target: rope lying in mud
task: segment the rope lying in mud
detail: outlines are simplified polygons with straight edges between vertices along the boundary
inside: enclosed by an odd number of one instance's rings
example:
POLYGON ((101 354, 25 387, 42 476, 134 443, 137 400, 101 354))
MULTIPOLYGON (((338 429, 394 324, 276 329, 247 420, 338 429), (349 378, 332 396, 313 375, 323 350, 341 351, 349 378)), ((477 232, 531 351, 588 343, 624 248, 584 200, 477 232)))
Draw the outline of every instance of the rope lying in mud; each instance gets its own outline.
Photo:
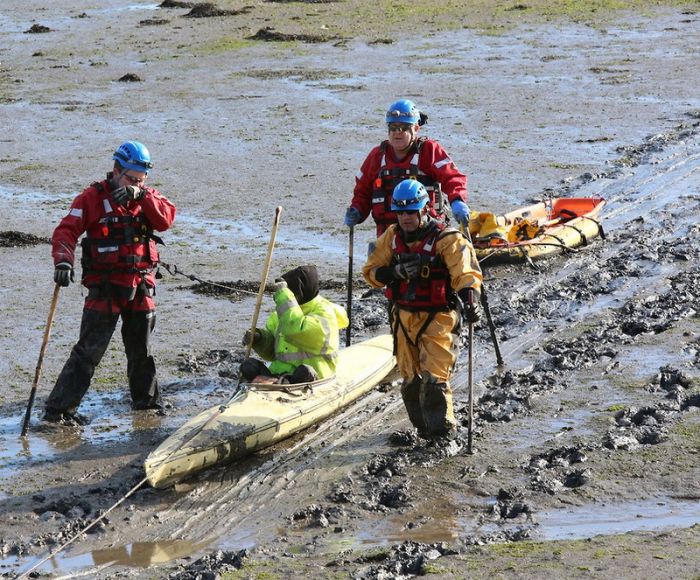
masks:
POLYGON ((165 263, 166 262, 159 262, 169 274, 175 276, 179 275, 189 279, 189 280, 216 287, 227 290, 227 291, 236 292, 257 296, 256 292, 249 291, 224 285, 211 281, 201 279, 195 275, 186 273, 179 269, 177 265, 165 263))
POLYGON ((130 496, 138 490, 148 479, 144 478, 138 483, 102 514, 77 533, 51 552, 28 570, 21 574, 17 579, 28 578, 31 573, 47 561, 54 557, 77 539, 84 535, 90 529, 105 518, 111 512, 130 496))
MULTIPOLYGON (((174 276, 181 276, 198 283, 213 286, 234 293, 240 293, 257 296, 257 292, 246 290, 225 285, 208 280, 204 280, 193 274, 189 274, 179 269, 177 265, 160 261, 159 264, 170 274, 174 276)), ((361 297, 360 298, 356 298, 353 300, 368 300, 372 297, 361 297)))

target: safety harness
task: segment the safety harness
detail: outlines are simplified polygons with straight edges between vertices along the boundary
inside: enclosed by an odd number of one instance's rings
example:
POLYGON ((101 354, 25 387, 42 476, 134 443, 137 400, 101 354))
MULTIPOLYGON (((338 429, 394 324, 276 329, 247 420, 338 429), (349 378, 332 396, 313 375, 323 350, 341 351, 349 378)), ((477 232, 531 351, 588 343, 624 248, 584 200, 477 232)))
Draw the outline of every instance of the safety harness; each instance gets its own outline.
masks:
POLYGON ((99 220, 96 228, 90 228, 81 242, 82 253, 81 258, 82 278, 92 275, 98 275, 100 279, 99 285, 90 285, 88 297, 92 299, 107 298, 124 298, 130 301, 134 299, 137 293, 147 296, 153 296, 156 289, 146 283, 146 276, 156 268, 159 257, 150 241, 163 244, 162 239, 154 233, 143 215, 119 215, 114 213, 109 193, 104 183, 96 182, 91 185, 100 193, 105 215, 99 220), (126 287, 109 283, 109 275, 114 273, 136 273, 141 275, 141 281, 136 287, 126 287))
POLYGON ((383 141, 380 146, 382 156, 378 174, 373 183, 372 196, 372 215, 379 229, 379 234, 383 233, 390 224, 396 223, 397 219, 395 212, 391 211, 391 203, 393 190, 398 183, 406 179, 416 179, 424 185, 430 197, 429 206, 429 214, 433 217, 442 221, 446 221, 446 213, 445 204, 439 182, 424 173, 419 167, 420 152, 427 137, 421 137, 412 145, 413 153, 408 167, 399 167, 387 168, 386 153, 389 144, 388 140, 383 141))
POLYGON ((416 346, 422 334, 434 318, 437 312, 459 309, 461 304, 451 285, 451 277, 442 257, 437 254, 437 241, 448 235, 461 234, 458 230, 447 228, 443 222, 431 220, 422 239, 414 246, 410 248, 399 228, 392 242, 393 255, 392 265, 398 264, 409 255, 416 254, 420 255, 421 267, 419 277, 409 280, 399 280, 388 286, 384 294, 394 304, 395 314, 392 330, 394 345, 400 327, 407 341, 416 346), (427 311, 428 316, 416 335, 415 341, 411 339, 400 318, 398 310, 427 311))

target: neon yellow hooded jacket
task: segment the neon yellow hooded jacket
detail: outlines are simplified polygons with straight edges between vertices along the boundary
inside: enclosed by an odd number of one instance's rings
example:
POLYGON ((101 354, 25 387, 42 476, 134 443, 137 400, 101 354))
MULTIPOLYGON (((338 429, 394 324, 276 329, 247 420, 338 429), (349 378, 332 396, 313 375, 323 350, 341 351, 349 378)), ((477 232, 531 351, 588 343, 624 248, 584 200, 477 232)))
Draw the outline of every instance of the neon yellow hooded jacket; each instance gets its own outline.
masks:
POLYGON ((318 295, 314 298, 300 306, 291 290, 284 288, 277 291, 274 295, 276 310, 269 316, 260 338, 255 341, 254 349, 264 359, 271 362, 269 369, 274 375, 292 373, 299 365, 306 364, 315 369, 321 379, 331 376, 335 373, 339 347, 339 330, 347 327, 349 322, 346 312, 342 307, 318 295))

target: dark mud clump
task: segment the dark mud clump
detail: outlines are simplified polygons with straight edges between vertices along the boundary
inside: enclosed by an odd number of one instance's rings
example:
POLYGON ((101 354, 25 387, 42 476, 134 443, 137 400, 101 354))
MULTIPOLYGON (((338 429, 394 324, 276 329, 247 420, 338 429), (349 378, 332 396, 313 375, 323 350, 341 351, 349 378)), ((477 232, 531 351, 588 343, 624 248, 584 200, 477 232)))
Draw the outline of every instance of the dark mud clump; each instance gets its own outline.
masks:
POLYGON ((217 6, 211 3, 203 3, 194 5, 189 13, 185 14, 184 17, 193 18, 221 17, 224 16, 233 16, 247 13, 251 11, 251 7, 245 7, 239 10, 227 10, 218 8, 217 6))
MULTIPOLYGON (((42 503, 41 506, 34 509, 34 513, 40 516, 49 512, 55 512, 63 515, 67 517, 82 517, 89 515, 93 512, 93 508, 91 504, 75 495, 70 496, 46 503, 42 503)), ((36 494, 33 499, 40 502, 43 498, 36 494)))
POLYGON ((29 29, 25 31, 25 34, 29 34, 46 33, 51 32, 50 28, 46 26, 38 24, 33 24, 29 29))
POLYGON ((593 446, 576 445, 558 448, 532 456, 525 470, 533 474, 530 484, 531 489, 553 495, 566 488, 581 487, 590 481, 591 474, 589 470, 571 467, 572 465, 585 462, 588 458, 585 451, 593 446))
POLYGON ((508 489, 501 488, 498 493, 496 503, 491 509, 491 515, 500 520, 510 520, 522 517, 530 518, 534 510, 526 501, 522 492, 514 488, 508 489))
POLYGON ((312 503, 310 506, 296 512, 290 517, 290 521, 297 525, 304 525, 307 527, 313 527, 326 528, 333 524, 338 524, 345 514, 343 509, 338 507, 326 508, 312 503))
POLYGON ((117 82, 142 82, 142 80, 137 74, 133 73, 128 73, 119 78, 117 82))
POLYGON ((249 37, 250 40, 258 40, 270 42, 282 42, 299 41, 309 43, 322 43, 334 40, 340 40, 340 37, 336 36, 313 35, 305 34, 290 34, 278 32, 271 27, 266 27, 260 29, 257 33, 249 37))
POLYGON ((36 235, 15 231, 5 231, 0 233, 0 247, 19 247, 36 245, 41 244, 50 244, 51 242, 50 238, 35 236, 36 235))
POLYGON ((519 528, 502 530, 482 535, 472 535, 463 539, 463 543, 468 546, 477 545, 484 545, 500 543, 506 543, 524 541, 530 539, 532 535, 532 528, 528 527, 517 527, 519 528))
MULTIPOLYGON (((210 296, 217 296, 228 297, 234 299, 241 299, 248 295, 257 295, 260 285, 253 282, 240 280, 234 281, 208 281, 198 280, 198 283, 191 288, 194 293, 210 296)), ((272 284, 266 284, 265 291, 271 294, 272 290, 272 284)))
POLYGON ((148 19, 140 21, 139 24, 141 26, 156 26, 168 24, 170 22, 169 20, 160 18, 161 19, 148 19))
POLYGON ((351 326, 353 332, 359 332, 374 329, 389 323, 388 312, 388 303, 382 293, 367 293, 359 299, 354 300, 352 306, 352 315, 351 326))
POLYGON ((372 563, 367 567, 352 576, 358 580, 404 578, 411 576, 422 576, 427 574, 429 563, 443 556, 457 554, 458 552, 443 543, 435 544, 426 544, 410 541, 393 546, 389 551, 374 555, 362 557, 355 562, 359 564, 372 563))
POLYGON ((198 354, 192 354, 180 355, 181 359, 178 363, 178 370, 182 372, 194 374, 203 372, 207 373, 213 370, 219 377, 238 379, 238 370, 245 357, 242 350, 236 351, 232 351, 224 349, 214 349, 198 354))
POLYGON ((167 9, 168 8, 192 8, 195 4, 192 2, 172 0, 164 0, 159 6, 159 8, 167 9))
POLYGON ((180 567, 181 569, 167 577, 170 580, 212 579, 221 578, 223 574, 229 573, 240 569, 243 565, 243 561, 247 555, 247 551, 244 549, 237 552, 219 550, 201 558, 190 565, 180 567))

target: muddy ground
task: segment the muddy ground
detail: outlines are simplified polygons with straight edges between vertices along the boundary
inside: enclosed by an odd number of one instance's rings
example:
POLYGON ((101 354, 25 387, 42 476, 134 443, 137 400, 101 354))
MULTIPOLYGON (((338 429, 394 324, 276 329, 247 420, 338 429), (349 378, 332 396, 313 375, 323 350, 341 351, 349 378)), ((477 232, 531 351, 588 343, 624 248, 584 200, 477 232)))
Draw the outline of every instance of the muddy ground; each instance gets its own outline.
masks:
MULTIPOLYGON (((55 577, 226 578, 397 578, 429 574, 435 577, 698 578, 700 497, 699 281, 700 107, 697 91, 698 4, 655 6, 636 2, 634 12, 611 12, 605 3, 581 3, 574 14, 558 3, 446 5, 298 2, 220 3, 210 7, 101 0, 89 3, 6 0, 0 13, 0 213, 0 349, 0 574, 11 578, 28 571, 106 512, 106 517, 32 573, 55 577), (488 331, 480 324, 475 348, 476 436, 473 456, 459 443, 438 447, 415 439, 409 432, 395 377, 337 416, 295 438, 234 465, 216 468, 166 491, 140 486, 144 456, 196 411, 220 403, 235 383, 241 336, 250 323, 275 206, 284 207, 271 275, 303 262, 317 262, 326 281, 324 293, 342 303, 345 295, 348 238, 342 220, 357 169, 371 146, 383 138, 383 109, 398 95, 415 99, 431 115, 425 133, 440 140, 470 179, 471 207, 501 212, 550 195, 603 195, 606 238, 532 268, 523 264, 487 268, 487 289, 506 366, 497 370, 488 331), (119 340, 113 342, 81 407, 91 423, 79 431, 41 424, 41 406, 77 335, 83 295, 77 285, 61 291, 27 440, 18 437, 52 298, 52 268, 47 240, 75 194, 109 169, 112 149, 127 137, 147 143, 157 164, 149 180, 180 208, 176 224, 166 235, 155 352, 167 407, 165 415, 130 411, 119 340)), ((373 230, 367 223, 355 231, 354 340, 385 331, 382 300, 362 297, 361 253, 373 230)), ((459 420, 466 426, 466 352, 462 353, 455 381, 459 420)))

